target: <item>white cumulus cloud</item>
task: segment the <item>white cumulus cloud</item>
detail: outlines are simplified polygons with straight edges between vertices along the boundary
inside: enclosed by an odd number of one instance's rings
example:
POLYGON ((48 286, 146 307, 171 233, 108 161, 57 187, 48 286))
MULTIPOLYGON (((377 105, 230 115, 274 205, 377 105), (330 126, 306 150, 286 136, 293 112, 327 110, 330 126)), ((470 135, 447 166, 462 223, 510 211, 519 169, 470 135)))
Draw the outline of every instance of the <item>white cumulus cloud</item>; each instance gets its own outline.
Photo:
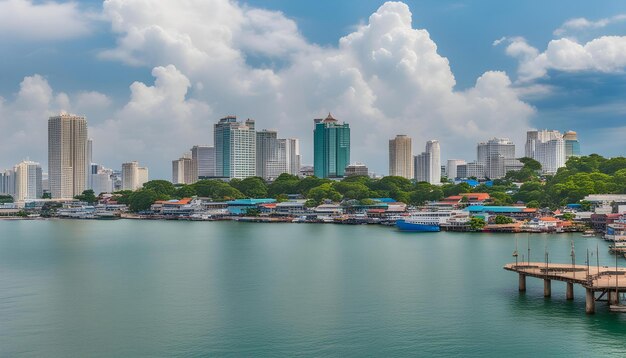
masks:
POLYGON ((574 18, 567 21, 552 33, 556 36, 561 36, 568 32, 574 31, 578 31, 588 29, 596 29, 603 28, 611 24, 619 22, 626 20, 626 14, 621 14, 606 18, 604 18, 595 21, 584 18, 574 18))
POLYGON ((30 0, 0 0, 0 28, 1 38, 9 39, 34 40, 56 40, 73 38, 90 33, 89 20, 85 13, 80 12, 76 2, 57 2, 53 1, 37 2, 30 0))
POLYGON ((586 71, 594 71, 606 73, 622 72, 626 66, 626 36, 603 36, 582 44, 572 39, 564 38, 553 40, 549 42, 545 51, 541 52, 527 43, 523 38, 517 38, 511 41, 506 50, 507 54, 519 60, 518 76, 521 81, 530 81, 545 76, 549 70, 553 70, 569 72, 586 71))

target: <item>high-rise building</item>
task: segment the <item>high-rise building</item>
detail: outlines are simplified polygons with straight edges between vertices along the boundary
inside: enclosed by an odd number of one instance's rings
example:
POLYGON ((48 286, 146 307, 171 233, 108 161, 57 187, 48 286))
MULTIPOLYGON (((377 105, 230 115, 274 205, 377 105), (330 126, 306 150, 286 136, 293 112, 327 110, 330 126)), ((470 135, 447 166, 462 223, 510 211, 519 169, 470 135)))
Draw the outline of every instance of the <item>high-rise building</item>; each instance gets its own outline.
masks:
POLYGON ((270 130, 257 131, 256 144, 256 175, 267 180, 273 180, 283 173, 298 175, 300 165, 299 140, 291 138, 285 139, 277 138, 277 132, 270 130))
POLYGON ((194 172, 195 170, 191 156, 191 154, 185 154, 180 158, 176 160, 172 161, 172 184, 190 184, 194 183, 198 179, 194 172))
POLYGON ((453 179, 461 177, 458 174, 457 169, 459 165, 465 165, 466 161, 458 159, 449 159, 447 162, 447 166, 446 170, 448 178, 453 179))
POLYGON ((393 139, 389 139, 389 176, 399 176, 408 179, 413 179, 414 177, 413 163, 412 144, 411 138, 406 135, 398 135, 393 139))
POLYGON ((420 154, 415 157, 414 168, 414 175, 417 182, 424 181, 433 184, 439 184, 441 181, 441 170, 440 147, 438 140, 429 140, 426 144, 425 152, 420 154))
POLYGON ((340 124, 330 113, 325 119, 314 119, 315 126, 314 133, 314 170, 315 176, 322 178, 332 178, 343 177, 345 174, 345 169, 348 165, 350 161, 350 129, 347 123, 340 124))
POLYGON ((71 198, 82 193, 87 188, 87 122, 85 117, 63 113, 58 116, 50 117, 48 121, 48 169, 50 190, 52 198, 71 198))
POLYGON ((299 175, 300 167, 301 163, 300 150, 300 146, 299 139, 293 138, 284 139, 285 143, 286 151, 287 173, 293 175, 299 175))
POLYGON ((6 195, 15 196, 15 173, 11 168, 0 173, 0 195, 6 195))
POLYGON ((369 172, 368 168, 365 164, 361 163, 355 163, 348 165, 345 169, 345 176, 368 176, 369 172))
POLYGON ((504 177, 506 174, 506 168, 505 163, 510 159, 515 159, 515 144, 507 138, 493 138, 485 142, 478 143, 477 148, 477 162, 483 165, 485 169, 485 173, 483 175, 491 179, 496 179, 504 177))
POLYGON ((40 164, 32 161, 23 161, 15 166, 13 170, 15 177, 15 189, 13 197, 15 201, 23 201, 29 199, 34 199, 41 198, 43 193, 42 182, 42 170, 40 164))
POLYGON ((237 122, 236 116, 228 116, 221 119, 214 126, 215 159, 216 161, 216 177, 237 178, 241 179, 254 176, 256 175, 256 145, 255 122, 249 119, 245 123, 237 122))
POLYGON ((432 153, 431 160, 430 183, 433 184, 439 184, 441 181, 441 164, 440 145, 438 140, 429 140, 426 144, 426 153, 432 153))
POLYGON ((479 179, 483 179, 485 176, 485 168, 482 163, 474 162, 470 162, 465 164, 461 164, 457 166, 457 178, 471 178, 473 177, 479 179))
POLYGON ((193 171, 195 177, 194 182, 200 178, 211 178, 216 176, 215 171, 215 147, 206 145, 197 145, 192 147, 191 152, 192 163, 193 171))
POLYGON ((564 134, 563 138, 565 142, 565 156, 566 161, 571 157, 581 156, 580 148, 580 144, 577 137, 577 133, 573 131, 569 131, 564 134))
POLYGON ((548 174, 553 174, 557 172, 558 168, 565 166, 566 156, 566 150, 565 141, 562 134, 556 130, 542 130, 540 131, 528 131, 525 152, 526 156, 536 160, 542 165, 542 172, 548 174))
POLYGON ((144 167, 139 167, 139 163, 136 161, 125 163, 122 164, 121 181, 122 181, 121 188, 123 190, 136 190, 142 187, 144 183, 148 182, 148 168, 144 167))
POLYGON ((414 177, 417 182, 431 182, 432 178, 431 174, 432 166, 432 152, 423 152, 414 157, 414 177))
POLYGON ((284 142, 282 148, 280 148, 276 131, 264 129, 256 132, 256 175, 267 180, 275 179, 277 177, 282 173, 286 171, 286 162, 284 142))
POLYGON ((102 193, 110 193, 114 190, 112 177, 113 171, 95 163, 91 164, 90 176, 89 180, 91 187, 89 188, 94 191, 95 195, 98 195, 102 193))
POLYGON ((89 176, 91 172, 91 165, 93 162, 93 140, 90 138, 87 139, 86 150, 86 156, 87 184, 87 189, 91 189, 91 187, 89 181, 89 176))

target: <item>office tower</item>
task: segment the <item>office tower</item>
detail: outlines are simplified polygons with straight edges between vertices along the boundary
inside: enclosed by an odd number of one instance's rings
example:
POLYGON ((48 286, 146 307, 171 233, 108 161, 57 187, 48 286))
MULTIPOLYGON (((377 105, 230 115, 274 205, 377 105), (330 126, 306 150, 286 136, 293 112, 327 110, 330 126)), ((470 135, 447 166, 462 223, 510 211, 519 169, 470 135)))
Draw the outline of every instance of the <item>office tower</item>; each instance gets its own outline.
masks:
POLYGON ((431 176, 432 164, 432 152, 423 152, 414 157, 414 177, 417 182, 430 182, 432 178, 431 176))
POLYGON ((478 179, 483 179, 485 175, 485 168, 483 164, 476 162, 469 162, 469 163, 457 165, 457 178, 470 178, 474 177, 478 179))
POLYGON ((528 131, 525 152, 526 156, 536 160, 542 165, 542 172, 548 174, 553 174, 557 172, 558 168, 565 166, 566 156, 566 150, 565 141, 562 134, 556 130, 542 130, 540 131, 528 131))
POLYGON ((355 163, 348 165, 345 169, 345 176, 368 176, 369 172, 368 168, 365 164, 361 163, 355 163))
POLYGON ((438 140, 431 140, 426 143, 425 151, 415 157, 414 164, 414 175, 417 182, 424 181, 433 184, 439 184, 441 181, 441 169, 440 148, 438 140))
POLYGON ((0 173, 0 195, 6 195, 15 196, 15 173, 11 168, 0 173))
POLYGON ((221 119, 214 126, 215 159, 216 161, 216 176, 226 178, 237 178, 241 179, 254 176, 256 175, 256 142, 255 125, 254 121, 249 119, 245 123, 237 122, 236 116, 228 116, 221 119))
POLYGON ((314 119, 315 126, 314 133, 314 172, 316 177, 323 178, 330 178, 343 177, 345 173, 345 169, 348 165, 350 161, 350 129, 347 123, 340 124, 330 113, 325 119, 314 119))
POLYGON ((61 115, 50 117, 48 121, 48 167, 50 191, 52 198, 71 198, 82 193, 87 186, 87 122, 85 117, 62 113, 61 115))
POLYGON ((446 171, 448 178, 452 179, 459 178, 459 176, 457 172, 457 169, 459 165, 465 165, 466 161, 458 159, 449 159, 447 162, 447 166, 446 171))
POLYGON ((389 176, 398 176, 410 179, 414 179, 412 144, 411 138, 406 135, 398 135, 393 139, 389 139, 389 176))
POLYGON ((206 145, 197 145, 192 147, 191 152, 192 164, 194 176, 194 183, 197 179, 204 178, 211 178, 216 176, 215 171, 215 147, 206 145))
POLYGON ((122 164, 121 181, 122 181, 121 188, 123 190, 136 190, 142 187, 144 183, 148 182, 148 168, 144 167, 139 167, 139 164, 136 160, 131 162, 125 163, 122 164))
POLYGON ((565 142, 565 156, 566 162, 570 157, 581 156, 580 148, 580 144, 577 137, 577 133, 573 131, 569 131, 564 134, 563 138, 565 142))
POLYGON ((87 139, 86 148, 86 155, 87 183, 87 189, 91 189, 91 187, 89 181, 89 175, 91 171, 91 165, 93 161, 92 154, 93 156, 93 140, 90 138, 87 139))
POLYGON ((300 167, 301 163, 299 139, 292 138, 285 139, 287 168, 287 173, 293 175, 299 175, 300 167))
POLYGON ((13 196, 15 201, 23 201, 29 199, 34 199, 41 198, 43 194, 42 181, 42 172, 40 164, 32 161, 24 161, 14 166, 13 170, 15 177, 15 187, 13 196))
POLYGON ((113 172, 111 169, 107 169, 97 164, 93 163, 91 164, 90 177, 91 188, 94 192, 96 196, 103 193, 110 193, 114 190, 113 185, 113 181, 112 176, 113 172))
POLYGON ((191 154, 187 154, 182 157, 176 160, 172 161, 172 184, 191 184, 195 182, 197 177, 194 172, 195 170, 191 156, 191 154))
POLYGON ((284 143, 283 144, 283 148, 280 148, 276 131, 264 129, 256 132, 256 175, 264 179, 269 180, 275 179, 277 176, 286 171, 286 163, 284 143))
POLYGON ((496 179, 504 177, 506 175, 506 171, 505 163, 510 159, 515 159, 515 144, 507 138, 493 138, 485 142, 478 143, 477 148, 477 162, 483 165, 485 169, 484 176, 491 179, 496 179))

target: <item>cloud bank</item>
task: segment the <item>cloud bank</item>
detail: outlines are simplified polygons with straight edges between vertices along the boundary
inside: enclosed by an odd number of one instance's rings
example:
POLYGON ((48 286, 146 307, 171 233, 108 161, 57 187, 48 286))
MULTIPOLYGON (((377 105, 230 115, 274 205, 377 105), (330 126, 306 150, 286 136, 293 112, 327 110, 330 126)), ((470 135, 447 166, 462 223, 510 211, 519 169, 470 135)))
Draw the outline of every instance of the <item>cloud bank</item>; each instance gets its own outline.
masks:
MULTIPOLYGON (((185 0, 173 2, 151 2, 147 0, 106 0, 103 6, 103 16, 111 22, 111 28, 116 37, 116 46, 100 52, 99 57, 149 69, 156 80, 153 85, 136 82, 130 86, 131 97, 107 120, 90 128, 96 157, 102 158, 103 164, 116 167, 123 161, 138 160, 148 164, 158 176, 169 178, 169 162, 195 144, 210 144, 213 140, 212 124, 223 115, 232 114, 256 119, 258 128, 278 128, 282 137, 300 137, 304 163, 312 163, 312 119, 332 112, 335 117, 350 123, 352 130, 352 160, 364 162, 379 173, 387 173, 387 140, 398 134, 407 134, 414 138, 414 152, 419 154, 427 139, 440 139, 443 157, 475 158, 475 144, 489 136, 503 136, 515 138, 520 147, 534 109, 519 98, 519 93, 505 72, 489 71, 480 76, 473 87, 463 91, 455 90, 456 83, 447 58, 438 53, 437 46, 426 29, 412 28, 413 15, 405 3, 388 1, 351 33, 341 38, 336 46, 324 47, 308 42, 299 32, 296 23, 279 12, 253 8, 224 0, 185 0)), ((86 92, 81 96, 62 96, 66 104, 89 116, 88 106, 111 105, 103 95, 86 92)), ((36 118, 40 126, 45 125, 44 105, 36 118)), ((51 112, 54 95, 49 89, 47 110, 51 112)), ((11 110, 20 100, 19 96, 5 105, 11 110)))

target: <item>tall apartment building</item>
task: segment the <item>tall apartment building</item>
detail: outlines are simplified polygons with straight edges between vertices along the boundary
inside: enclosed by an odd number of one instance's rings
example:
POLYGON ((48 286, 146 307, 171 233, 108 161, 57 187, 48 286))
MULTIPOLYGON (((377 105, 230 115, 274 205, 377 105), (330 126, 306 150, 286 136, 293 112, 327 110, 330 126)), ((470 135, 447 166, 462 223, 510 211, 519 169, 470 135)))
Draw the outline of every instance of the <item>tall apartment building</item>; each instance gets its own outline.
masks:
POLYGON ((136 190, 141 188, 148 180, 148 168, 144 167, 139 167, 139 164, 136 160, 131 162, 123 163, 122 165, 121 182, 122 180, 121 190, 136 190))
POLYGON ((564 134, 563 138, 565 142, 565 156, 566 161, 571 157, 581 156, 580 145, 577 137, 577 133, 574 131, 569 131, 564 134))
POLYGON ((40 164, 32 161, 24 161, 14 166, 13 170, 15 177, 14 187, 15 186, 13 197, 15 201, 23 201, 29 199, 34 199, 41 198, 43 194, 42 179, 42 170, 40 164))
POLYGON ((193 169, 194 177, 194 183, 197 179, 204 178, 211 178, 216 176, 215 155, 215 147, 206 145, 197 145, 192 147, 191 152, 192 165, 193 169))
POLYGON ((420 154, 415 157, 414 166, 414 176, 416 181, 424 181, 433 184, 439 184, 441 181, 441 170, 440 147, 438 140, 429 140, 426 144, 425 152, 420 154))
POLYGON ((406 135, 398 135, 393 139, 389 139, 389 176, 398 176, 410 179, 414 179, 412 144, 411 138, 406 135))
POLYGON ((256 175, 256 142, 255 121, 248 119, 245 123, 237 122, 236 116, 228 116, 219 120, 214 126, 215 159, 216 163, 216 177, 237 178, 242 179, 256 175))
POLYGON ((477 162, 483 165, 485 169, 484 176, 491 179, 496 179, 504 177, 506 174, 506 164, 508 160, 515 159, 515 144, 507 138, 493 138, 485 142, 478 143, 477 148, 477 162))
POLYGON ((190 154, 185 154, 181 158, 172 161, 172 184, 190 184, 194 183, 197 179, 197 175, 195 173, 196 168, 194 168, 193 161, 190 154))
POLYGON ((542 166, 542 172, 548 174, 553 174, 557 172, 558 168, 565 166, 566 156, 566 150, 565 141, 562 134, 556 130, 542 130, 540 131, 528 131, 525 152, 526 156, 537 160, 542 166))
POLYGON ((63 113, 58 116, 50 117, 48 121, 48 170, 50 191, 52 198, 72 198, 83 193, 87 186, 87 121, 85 117, 63 113))
POLYGON ((315 126, 314 131, 314 172, 316 177, 323 178, 336 178, 345 176, 345 168, 349 165, 350 159, 350 129, 347 123, 342 124, 330 114, 324 119, 314 119, 315 126))

